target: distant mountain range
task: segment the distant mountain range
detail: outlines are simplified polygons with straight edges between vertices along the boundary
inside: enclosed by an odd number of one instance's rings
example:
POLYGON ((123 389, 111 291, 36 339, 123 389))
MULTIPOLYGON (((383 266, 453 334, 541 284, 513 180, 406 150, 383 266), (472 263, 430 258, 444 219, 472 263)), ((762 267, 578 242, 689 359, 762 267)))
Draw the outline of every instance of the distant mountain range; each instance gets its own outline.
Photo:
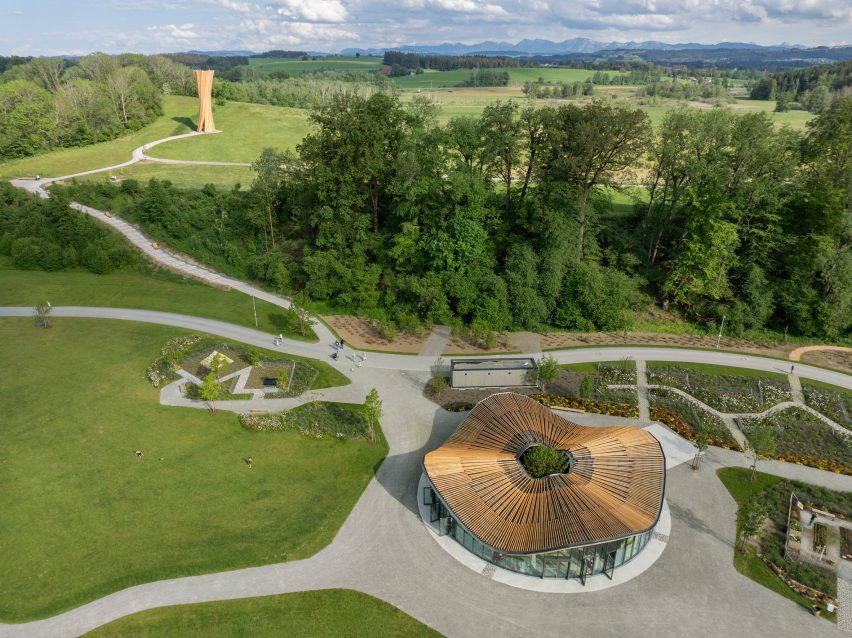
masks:
POLYGON ((557 42, 540 39, 525 39, 515 44, 504 42, 487 41, 475 44, 449 43, 422 45, 418 44, 379 48, 347 48, 339 52, 343 55, 382 55, 386 50, 390 50, 428 54, 457 55, 471 54, 520 56, 525 55, 554 55, 619 50, 653 50, 664 51, 668 50, 757 49, 784 49, 805 48, 800 45, 779 44, 766 46, 740 42, 724 42, 713 44, 687 43, 671 44, 657 41, 629 42, 603 42, 579 37, 557 42))

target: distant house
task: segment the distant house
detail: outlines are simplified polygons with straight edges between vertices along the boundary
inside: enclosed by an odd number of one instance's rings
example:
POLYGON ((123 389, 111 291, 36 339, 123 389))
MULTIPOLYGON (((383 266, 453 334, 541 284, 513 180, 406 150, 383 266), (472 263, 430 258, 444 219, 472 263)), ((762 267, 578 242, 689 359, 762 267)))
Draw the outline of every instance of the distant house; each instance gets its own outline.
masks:
POLYGON ((390 66, 381 66, 379 70, 381 74, 386 76, 390 74, 391 68, 390 66))
POLYGON ((672 64, 671 67, 672 71, 686 71, 688 67, 684 64, 672 64))

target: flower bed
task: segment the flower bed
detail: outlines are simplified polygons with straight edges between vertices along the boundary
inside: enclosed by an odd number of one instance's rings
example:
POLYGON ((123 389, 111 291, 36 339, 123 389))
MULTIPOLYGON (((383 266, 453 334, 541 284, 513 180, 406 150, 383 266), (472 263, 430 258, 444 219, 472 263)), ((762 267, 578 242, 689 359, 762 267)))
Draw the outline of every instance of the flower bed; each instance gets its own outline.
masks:
POLYGON ((160 355, 146 370, 147 377, 154 387, 158 387, 166 380, 172 381, 178 378, 174 371, 178 361, 185 357, 203 338, 201 335, 191 335, 174 338, 166 342, 161 349, 160 355))
POLYGON ((549 407, 574 409, 597 414, 603 414, 628 418, 639 418, 639 411, 637 406, 590 399, 576 399, 553 394, 539 393, 529 394, 529 397, 549 407))
MULTIPOLYGON (((650 412, 651 419, 662 423, 681 436, 689 440, 696 440, 699 436, 699 431, 692 426, 677 413, 665 407, 658 405, 650 405, 650 412)), ((711 436, 708 443, 715 446, 735 450, 740 450, 739 445, 729 436, 722 438, 715 438, 711 436)))
POLYGON ((849 436, 844 436, 809 413, 795 408, 775 413, 763 419, 741 419, 737 422, 747 438, 753 428, 761 426, 771 427, 775 434, 776 450, 769 457, 802 465, 806 465, 842 474, 852 475, 852 443, 849 436))
POLYGON ((719 417, 704 410, 676 393, 660 389, 654 389, 649 392, 649 401, 652 407, 652 418, 662 422, 686 438, 694 440, 702 433, 706 435, 710 444, 720 447, 737 450, 739 447, 725 424, 719 417), (662 418, 656 418, 653 411, 654 407, 660 409, 659 414, 662 418))
POLYGON ((803 382, 802 387, 806 404, 841 425, 852 430, 852 392, 842 390, 832 391, 826 388, 816 386, 803 382))
POLYGON ((648 383, 652 385, 665 385, 681 389, 708 405, 722 412, 733 413, 760 412, 781 402, 792 400, 792 393, 785 382, 771 378, 714 374, 709 374, 691 369, 673 366, 649 367, 648 372, 648 383))
POLYGON ((632 361, 625 361, 615 364, 599 364, 594 379, 594 399, 617 404, 638 405, 638 395, 636 390, 626 389, 609 389, 608 385, 635 385, 637 381, 635 365, 632 361))
POLYGON ((246 414, 239 417, 240 423, 247 429, 257 431, 295 430, 304 436, 317 439, 327 438, 348 439, 364 438, 368 433, 368 425, 360 405, 350 407, 328 402, 311 402, 280 414, 268 415, 258 415, 246 414))

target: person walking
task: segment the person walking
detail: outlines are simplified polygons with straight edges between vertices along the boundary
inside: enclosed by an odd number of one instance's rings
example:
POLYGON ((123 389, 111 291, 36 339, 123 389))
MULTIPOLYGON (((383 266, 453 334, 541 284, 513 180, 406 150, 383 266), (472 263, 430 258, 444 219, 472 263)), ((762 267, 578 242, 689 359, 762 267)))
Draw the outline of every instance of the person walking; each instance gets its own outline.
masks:
POLYGON ((791 366, 790 374, 792 375, 794 372, 795 367, 796 366, 792 365, 791 366))

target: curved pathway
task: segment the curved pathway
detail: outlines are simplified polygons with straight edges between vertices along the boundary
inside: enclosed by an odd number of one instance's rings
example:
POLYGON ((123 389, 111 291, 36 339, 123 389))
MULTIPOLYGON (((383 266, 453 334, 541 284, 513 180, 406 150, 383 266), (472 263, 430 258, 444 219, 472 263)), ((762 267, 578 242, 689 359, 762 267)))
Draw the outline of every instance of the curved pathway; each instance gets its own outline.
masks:
POLYGON ((54 182, 68 180, 78 177, 116 170, 144 161, 168 164, 192 165, 233 166, 249 167, 250 163, 208 161, 177 160, 153 157, 147 154, 148 150, 162 143, 183 139, 200 135, 205 135, 221 133, 221 130, 210 133, 193 132, 171 136, 147 143, 133 150, 131 154, 131 159, 125 162, 109 166, 57 177, 45 177, 38 180, 31 178, 19 178, 10 181, 13 185, 38 195, 43 198, 49 198, 49 192, 44 188, 54 182))
POLYGON ((852 353, 852 348, 840 346, 824 345, 814 345, 810 346, 805 346, 797 348, 789 353, 788 358, 793 361, 801 361, 801 356, 809 352, 820 351, 835 351, 839 352, 852 353))
MULTIPOLYGON (((320 337, 318 344, 285 339, 280 347, 273 344, 273 335, 259 330, 215 320, 167 312, 134 309, 67 306, 53 308, 52 317, 77 317, 128 320, 172 326, 216 335, 268 349, 330 361, 334 335, 320 324, 314 327, 320 337)), ((560 363, 575 363, 609 361, 616 359, 630 359, 646 361, 669 361, 723 365, 773 372, 787 369, 785 361, 752 355, 694 349, 640 346, 600 347, 575 348, 548 352, 560 363)), ((378 369, 418 371, 426 372, 432 369, 436 361, 433 357, 374 352, 369 352, 361 368, 351 370, 353 362, 349 359, 338 361, 337 366, 345 371, 369 374, 378 369)), ((796 369, 799 376, 847 388, 852 390, 852 376, 840 372, 803 364, 796 369)), ((0 307, 0 316, 32 317, 32 307, 0 307)), ((517 355, 499 354, 455 358, 510 358, 517 355)), ((347 347, 344 352, 349 355, 352 351, 347 347)))

